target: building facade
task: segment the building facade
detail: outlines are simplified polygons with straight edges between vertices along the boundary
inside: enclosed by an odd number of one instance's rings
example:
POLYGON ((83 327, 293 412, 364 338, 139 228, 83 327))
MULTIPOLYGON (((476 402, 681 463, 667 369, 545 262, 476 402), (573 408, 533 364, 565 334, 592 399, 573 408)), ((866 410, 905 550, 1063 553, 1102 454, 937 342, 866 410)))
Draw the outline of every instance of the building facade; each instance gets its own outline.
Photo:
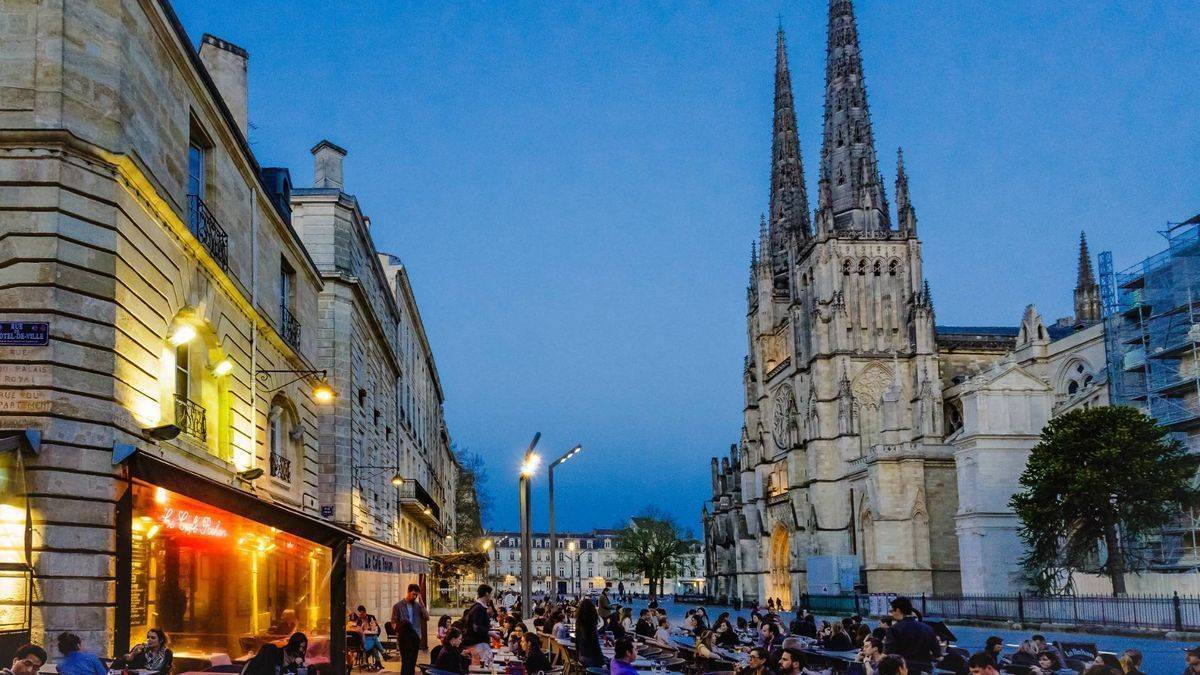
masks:
POLYGON ((167 3, 148 1, 106 5, 73 2, 4 5, 5 67, 0 75, 0 237, 1 321, 23 323, 0 345, 0 378, 5 383, 0 432, 11 441, 3 445, 5 599, 27 596, 6 606, 6 633, 50 645, 58 631, 73 630, 95 651, 117 654, 152 625, 178 636, 175 653, 242 653, 241 636, 261 636, 274 624, 293 621, 337 648, 344 592, 338 592, 349 535, 319 518, 319 380, 311 374, 321 276, 294 229, 278 186, 287 182, 285 171, 260 168, 246 141, 246 52, 207 34, 196 51, 167 3), (268 427, 276 404, 288 411, 288 476, 271 475, 268 427))
MULTIPOLYGON (((801 593, 839 593, 858 588, 897 593, 954 593, 988 584, 980 562, 1015 539, 1015 519, 1007 506, 1020 472, 995 474, 1021 467, 1046 418, 1072 406, 1106 402, 1103 329, 1099 319, 1099 292, 1083 241, 1075 317, 1047 327, 1031 306, 1018 327, 936 327, 932 294, 922 271, 921 246, 903 155, 898 156, 893 215, 878 166, 853 6, 850 0, 829 2, 824 122, 816 207, 810 214, 783 32, 777 36, 769 214, 761 218, 759 240, 752 249, 747 301, 744 423, 740 439, 725 457, 712 459, 712 501, 704 507, 706 571, 710 595, 726 599, 795 601, 801 593)), ((1011 574, 999 574, 1001 588, 1013 583, 1011 574)))
POLYGON ((178 669, 200 670, 212 653, 240 657, 282 633, 303 629, 314 652, 341 671, 348 579, 352 601, 371 594, 376 614, 395 601, 404 582, 422 579, 452 528, 456 465, 443 419, 441 386, 408 279, 394 257, 378 255, 356 201, 342 189, 339 148, 317 145, 317 186, 293 192, 288 170, 260 167, 248 143, 247 51, 208 34, 195 49, 166 0, 137 0, 124 3, 9 3, 0 8, 0 36, 6 65, 0 73, 0 488, 0 657, 25 640, 49 645, 61 630, 79 633, 90 651, 120 655, 152 625, 170 632, 178 669))
MULTIPOLYGON (((586 533, 557 533, 556 538, 558 559, 556 563, 557 581, 550 578, 550 556, 554 554, 548 533, 532 533, 531 592, 556 592, 564 595, 597 593, 609 585, 613 594, 622 585, 626 593, 648 595, 648 579, 635 574, 623 574, 617 570, 616 530, 597 529, 586 533)), ((502 591, 520 589, 522 555, 519 532, 497 532, 492 535, 493 546, 490 555, 487 577, 502 591)), ((686 559, 677 576, 663 580, 662 594, 704 593, 704 553, 701 541, 691 541, 686 559)))
MULTIPOLYGON (((411 423, 413 404, 403 393, 414 381, 427 388, 436 374, 427 344, 418 363, 406 338, 420 322, 410 290, 405 283, 396 286, 396 269, 376 250, 368 219, 344 183, 345 150, 326 140, 314 145, 314 187, 290 190, 291 219, 321 273, 315 360, 339 395, 321 414, 319 438, 319 496, 323 516, 361 535, 352 548, 348 584, 348 603, 365 605, 375 615, 386 615, 411 582, 427 588, 431 554, 439 553, 447 523, 453 524, 453 499, 447 501, 444 486, 457 469, 444 435, 432 441, 417 436, 411 423)), ((441 400, 429 409, 443 430, 441 400)))

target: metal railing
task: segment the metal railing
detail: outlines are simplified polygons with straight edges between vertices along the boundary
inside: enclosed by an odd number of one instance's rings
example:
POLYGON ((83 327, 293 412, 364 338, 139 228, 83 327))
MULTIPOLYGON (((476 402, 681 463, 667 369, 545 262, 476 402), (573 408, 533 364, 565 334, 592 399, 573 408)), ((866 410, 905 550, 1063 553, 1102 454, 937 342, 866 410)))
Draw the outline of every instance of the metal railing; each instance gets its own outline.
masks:
POLYGON ((291 482, 291 467, 292 461, 287 457, 275 452, 271 452, 269 457, 270 463, 270 475, 274 477, 286 482, 291 482))
MULTIPOLYGON (((1015 595, 911 596, 913 604, 924 616, 952 621, 958 620, 1013 621, 1021 623, 1075 625, 1184 631, 1200 630, 1200 597, 1174 595, 1123 596, 1085 595, 1057 596, 1015 595)), ((877 616, 886 613, 892 595, 871 594, 817 595, 802 594, 799 606, 819 614, 836 615, 860 614, 877 616)))
POLYGON ((281 334, 284 340, 290 345, 295 348, 299 348, 301 331, 301 325, 300 323, 286 305, 281 304, 280 308, 281 316, 281 334))
POLYGON ((214 259, 223 270, 228 270, 228 237, 225 231, 199 195, 189 194, 188 199, 189 216, 188 225, 190 230, 209 252, 214 259))
POLYGON ((203 406, 196 402, 176 394, 175 399, 175 423, 183 433, 187 434, 199 441, 205 442, 207 437, 206 410, 203 406))

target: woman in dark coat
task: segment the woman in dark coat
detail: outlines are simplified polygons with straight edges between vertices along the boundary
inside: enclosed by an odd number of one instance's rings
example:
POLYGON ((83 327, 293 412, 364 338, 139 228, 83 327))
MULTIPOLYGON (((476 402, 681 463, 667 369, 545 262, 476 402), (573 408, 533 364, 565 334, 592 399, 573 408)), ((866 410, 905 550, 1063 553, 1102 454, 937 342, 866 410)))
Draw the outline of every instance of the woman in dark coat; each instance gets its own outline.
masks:
POLYGON ((542 651, 540 638, 534 633, 527 632, 522 635, 522 648, 525 654, 524 662, 525 668, 525 672, 529 675, 533 675, 539 672, 549 672, 552 668, 550 661, 546 654, 542 651))
POLYGON ((576 615, 575 629, 576 635, 576 645, 579 661, 586 667, 605 667, 605 661, 599 644, 599 615, 593 602, 588 598, 584 598, 579 602, 576 615))
POLYGON ((462 656, 462 633, 456 628, 450 628, 446 633, 437 654, 433 656, 432 669, 458 673, 467 673, 470 665, 470 659, 462 656))

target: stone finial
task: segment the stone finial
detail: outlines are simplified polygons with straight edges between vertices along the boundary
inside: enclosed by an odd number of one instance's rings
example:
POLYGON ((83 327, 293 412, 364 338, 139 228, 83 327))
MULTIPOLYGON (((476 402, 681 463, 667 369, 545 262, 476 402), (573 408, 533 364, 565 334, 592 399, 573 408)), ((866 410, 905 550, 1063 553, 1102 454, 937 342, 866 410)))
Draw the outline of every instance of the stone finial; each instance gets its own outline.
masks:
POLYGON ((314 187, 344 189, 343 172, 343 159, 348 154, 346 150, 327 140, 322 140, 311 149, 314 159, 314 187))

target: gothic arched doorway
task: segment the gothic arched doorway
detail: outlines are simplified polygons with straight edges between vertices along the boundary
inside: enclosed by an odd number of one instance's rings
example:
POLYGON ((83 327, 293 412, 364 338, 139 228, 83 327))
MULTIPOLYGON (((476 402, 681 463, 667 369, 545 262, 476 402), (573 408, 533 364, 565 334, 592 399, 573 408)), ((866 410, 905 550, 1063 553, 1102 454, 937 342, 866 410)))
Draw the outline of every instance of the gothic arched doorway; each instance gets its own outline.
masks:
POLYGON ((782 524, 776 524, 771 537, 767 594, 769 598, 781 600, 787 606, 791 605, 792 599, 790 569, 790 539, 788 531, 782 524))

